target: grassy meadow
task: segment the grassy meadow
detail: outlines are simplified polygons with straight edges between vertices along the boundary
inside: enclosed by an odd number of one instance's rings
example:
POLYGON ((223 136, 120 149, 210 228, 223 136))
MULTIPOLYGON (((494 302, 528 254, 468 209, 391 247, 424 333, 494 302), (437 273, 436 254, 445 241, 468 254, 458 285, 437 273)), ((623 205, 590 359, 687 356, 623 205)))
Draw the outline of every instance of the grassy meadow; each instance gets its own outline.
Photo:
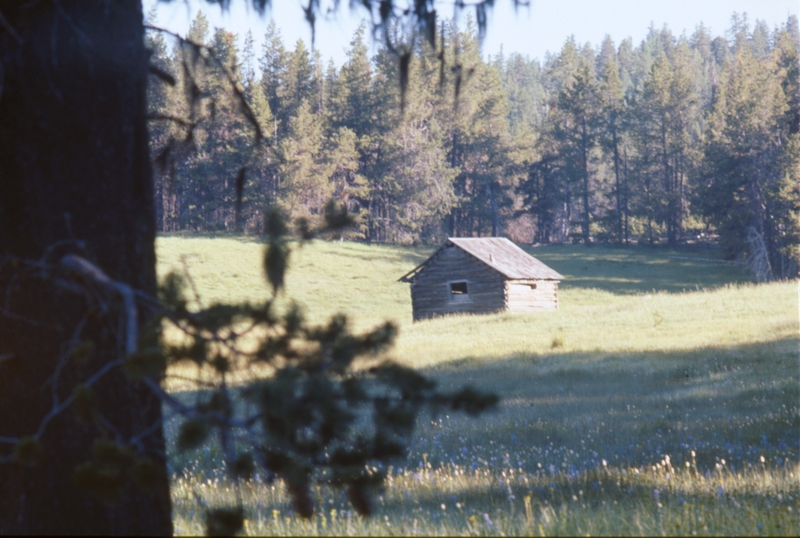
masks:
MULTIPOLYGON (((251 534, 487 535, 610 534, 731 534, 800 535, 800 382, 798 282, 756 285, 736 266, 673 257, 713 258, 716 252, 572 245, 532 248, 527 250, 565 276, 559 291, 558 312, 449 317, 412 324, 409 286, 396 281, 432 253, 434 249, 317 241, 292 252, 286 294, 304 306, 308 319, 321 322, 335 312, 346 312, 355 328, 364 330, 388 319, 397 321, 401 334, 391 356, 434 377, 446 389, 468 384, 499 394, 503 400, 497 411, 475 419, 458 416, 421 417, 407 460, 394 469, 370 519, 357 517, 341 494, 320 486, 315 517, 307 522, 294 515, 282 485, 255 478, 240 490, 247 512, 246 531, 251 534)), ((262 245, 253 239, 164 236, 158 239, 159 274, 188 267, 202 302, 252 300, 269 296, 261 267, 262 245)), ((187 455, 174 451, 175 422, 167 427, 173 473, 174 524, 177 534, 203 533, 203 506, 230 505, 236 497, 217 449, 212 444, 187 455)))

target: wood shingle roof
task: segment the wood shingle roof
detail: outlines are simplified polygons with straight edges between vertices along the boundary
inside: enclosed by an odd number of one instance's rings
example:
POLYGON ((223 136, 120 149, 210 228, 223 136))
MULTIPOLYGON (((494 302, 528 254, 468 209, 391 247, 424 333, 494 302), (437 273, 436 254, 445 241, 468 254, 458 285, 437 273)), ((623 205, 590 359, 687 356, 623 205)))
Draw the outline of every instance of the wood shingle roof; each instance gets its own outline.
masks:
POLYGON ((506 238, 491 237, 487 238, 449 238, 443 246, 427 260, 399 280, 408 282, 432 260, 436 257, 439 251, 449 245, 454 245, 510 279, 551 280, 562 280, 563 276, 528 254, 522 249, 506 238))

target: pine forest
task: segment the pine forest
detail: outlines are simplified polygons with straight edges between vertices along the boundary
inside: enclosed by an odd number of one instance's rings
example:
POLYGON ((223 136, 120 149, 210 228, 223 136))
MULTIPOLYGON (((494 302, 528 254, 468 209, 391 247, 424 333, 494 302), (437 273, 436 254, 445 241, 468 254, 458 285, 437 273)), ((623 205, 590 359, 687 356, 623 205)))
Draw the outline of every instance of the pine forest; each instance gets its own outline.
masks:
POLYGON ((345 63, 339 68, 302 41, 287 45, 273 22, 267 28, 262 51, 256 51, 252 34, 243 38, 221 28, 213 29, 198 11, 184 42, 158 31, 147 32, 155 75, 149 85, 151 149, 156 165, 156 199, 159 231, 260 233, 267 209, 276 206, 292 219, 320 222, 330 199, 340 203, 358 218, 347 239, 397 244, 435 244, 450 236, 505 236, 519 243, 633 243, 676 246, 689 242, 719 245, 727 259, 749 262, 760 281, 796 277, 800 258, 800 30, 795 15, 774 29, 735 13, 725 34, 714 36, 701 23, 690 36, 652 27, 643 42, 605 40, 597 47, 570 39, 541 62, 516 54, 482 56, 475 24, 443 23, 434 48, 421 41, 412 55, 402 57, 374 42, 363 25, 352 38, 345 63), (400 62, 409 61, 405 78, 400 62))

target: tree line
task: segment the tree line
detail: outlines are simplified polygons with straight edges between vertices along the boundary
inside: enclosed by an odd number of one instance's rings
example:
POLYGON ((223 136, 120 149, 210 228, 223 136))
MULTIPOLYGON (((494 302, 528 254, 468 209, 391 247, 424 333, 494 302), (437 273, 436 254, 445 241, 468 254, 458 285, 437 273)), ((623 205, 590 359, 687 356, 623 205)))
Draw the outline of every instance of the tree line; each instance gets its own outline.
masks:
POLYGON ((153 77, 147 90, 151 114, 151 150, 156 162, 168 152, 171 165, 157 168, 155 188, 159 230, 259 232, 269 207, 279 207, 287 216, 320 223, 329 199, 337 200, 359 219, 349 237, 373 242, 437 243, 447 236, 505 236, 526 243, 594 242, 679 244, 700 238, 717 241, 728 258, 749 261, 763 279, 796 276, 800 255, 800 30, 794 14, 773 31, 761 20, 751 26, 746 16, 734 14, 725 36, 713 36, 701 23, 689 37, 653 27, 638 46, 629 38, 616 45, 608 36, 598 48, 568 39, 559 52, 539 62, 516 53, 482 56, 476 27, 469 19, 463 29, 446 20, 437 31, 436 46, 418 42, 404 78, 395 52, 380 44, 370 57, 364 25, 353 36, 345 63, 338 68, 300 40, 288 49, 274 23, 269 24, 260 56, 249 32, 240 50, 236 35, 222 28, 212 29, 199 11, 185 38, 203 50, 179 41, 170 47, 163 32, 148 32, 151 61, 172 85, 153 77), (243 114, 237 95, 247 103, 251 115, 243 114), (256 123, 262 140, 255 144, 253 134, 256 123))

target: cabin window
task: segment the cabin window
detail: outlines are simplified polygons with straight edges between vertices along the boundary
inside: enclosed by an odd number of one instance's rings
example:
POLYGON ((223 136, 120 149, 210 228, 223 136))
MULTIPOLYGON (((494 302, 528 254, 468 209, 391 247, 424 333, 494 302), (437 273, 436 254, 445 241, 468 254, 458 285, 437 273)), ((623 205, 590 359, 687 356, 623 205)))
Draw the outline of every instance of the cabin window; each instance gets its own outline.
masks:
POLYGON ((531 283, 533 284, 529 284, 529 286, 531 290, 536 290, 537 288, 537 284, 535 283, 531 283))
POLYGON ((466 281, 457 281, 455 282, 450 282, 449 285, 450 295, 450 299, 454 301, 464 301, 469 299, 469 295, 467 283, 466 281))

